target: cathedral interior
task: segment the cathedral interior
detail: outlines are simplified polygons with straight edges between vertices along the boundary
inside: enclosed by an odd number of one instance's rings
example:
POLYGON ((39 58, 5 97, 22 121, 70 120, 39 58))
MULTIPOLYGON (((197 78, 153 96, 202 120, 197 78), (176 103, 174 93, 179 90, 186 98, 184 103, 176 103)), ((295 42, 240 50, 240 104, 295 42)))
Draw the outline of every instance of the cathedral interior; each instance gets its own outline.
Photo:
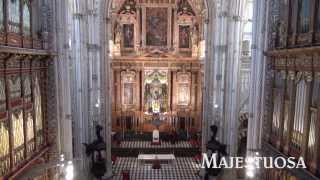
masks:
POLYGON ((0 180, 197 180, 207 179, 220 180, 320 180, 320 0, 77 0, 0 0, 0 180), (303 158, 307 168, 253 168, 248 161, 245 168, 226 168, 215 170, 202 167, 204 153, 220 153, 226 157, 242 157, 247 158, 264 157, 303 158))

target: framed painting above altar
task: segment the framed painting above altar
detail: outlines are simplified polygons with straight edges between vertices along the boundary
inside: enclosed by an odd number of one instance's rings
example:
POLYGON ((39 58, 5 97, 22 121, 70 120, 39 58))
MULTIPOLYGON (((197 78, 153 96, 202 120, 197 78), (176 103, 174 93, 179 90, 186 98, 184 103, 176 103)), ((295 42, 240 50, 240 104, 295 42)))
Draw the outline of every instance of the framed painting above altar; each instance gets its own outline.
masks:
POLYGON ((167 42, 168 42, 167 38, 168 24, 168 9, 166 8, 159 8, 150 7, 146 8, 146 45, 149 46, 167 46, 167 42))

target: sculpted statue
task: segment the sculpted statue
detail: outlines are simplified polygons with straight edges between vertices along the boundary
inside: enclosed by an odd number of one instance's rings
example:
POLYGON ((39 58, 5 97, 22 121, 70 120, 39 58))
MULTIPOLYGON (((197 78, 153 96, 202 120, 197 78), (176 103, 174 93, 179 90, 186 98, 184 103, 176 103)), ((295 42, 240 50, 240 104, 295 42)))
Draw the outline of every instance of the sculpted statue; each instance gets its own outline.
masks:
POLYGON ((115 43, 116 45, 120 45, 122 36, 122 29, 121 25, 117 25, 116 31, 115 34, 115 43))
POLYGON ((199 42, 198 37, 198 31, 196 26, 194 26, 192 32, 192 39, 191 37, 192 42, 192 46, 197 46, 198 44, 198 40, 199 42))
MULTIPOLYGON (((217 158, 218 162, 220 161, 221 157, 222 157, 227 155, 226 148, 227 146, 224 144, 223 144, 217 140, 216 139, 217 134, 218 130, 218 127, 214 125, 210 126, 210 127, 212 134, 211 140, 207 143, 207 148, 209 151, 210 149, 212 153, 216 153, 217 154, 217 158)), ((210 176, 215 177, 219 176, 221 173, 222 169, 220 168, 206 167, 206 171, 205 178, 206 180, 209 179, 210 176)))
POLYGON ((86 152, 87 156, 91 156, 92 159, 91 172, 97 179, 101 179, 105 173, 106 171, 105 158, 102 153, 106 151, 106 144, 104 141, 102 135, 101 137, 101 132, 103 129, 103 127, 99 125, 97 125, 96 128, 96 135, 97 139, 93 141, 93 142, 89 144, 83 143, 86 149, 86 152))

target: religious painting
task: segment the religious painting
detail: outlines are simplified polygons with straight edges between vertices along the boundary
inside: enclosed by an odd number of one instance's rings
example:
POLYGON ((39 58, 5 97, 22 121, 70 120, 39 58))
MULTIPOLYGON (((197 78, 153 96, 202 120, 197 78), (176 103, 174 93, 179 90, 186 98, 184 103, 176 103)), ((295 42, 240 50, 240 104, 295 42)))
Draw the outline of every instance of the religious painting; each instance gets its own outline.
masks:
POLYGON ((190 48, 190 26, 179 26, 179 48, 190 48))
POLYGON ((305 33, 309 32, 310 22, 311 22, 310 20, 311 10, 310 12, 311 6, 311 1, 309 0, 299 0, 299 23, 298 27, 299 33, 305 33))
POLYGON ((185 106, 189 105, 190 101, 190 86, 191 82, 190 75, 189 73, 178 73, 178 78, 177 76, 178 84, 178 104, 184 106, 185 106))
POLYGON ((134 46, 134 24, 124 24, 123 27, 123 46, 126 48, 133 48, 134 46))
POLYGON ((123 95, 124 101, 124 105, 132 105, 133 103, 133 87, 132 83, 124 83, 124 97, 123 95))
POLYGON ((30 8, 28 0, 24 0, 23 3, 23 31, 24 35, 30 36, 31 34, 31 27, 30 29, 31 23, 30 12, 30 8))
POLYGON ((22 97, 21 96, 21 80, 19 76, 15 75, 14 75, 10 77, 9 80, 10 96, 13 99, 22 97))
POLYGON ((8 17, 9 15, 8 19, 9 31, 12 32, 19 33, 20 19, 20 0, 8 0, 8 17))
POLYGON ((154 70, 150 70, 145 72, 145 92, 144 96, 145 102, 145 109, 148 113, 153 114, 162 113, 167 112, 168 94, 168 84, 167 71, 154 70))
POLYGON ((147 8, 146 11, 146 42, 147 46, 167 46, 167 41, 168 21, 168 15, 167 8, 147 8))
POLYGON ((188 88, 190 88, 188 84, 180 84, 179 87, 179 105, 188 105, 189 103, 189 99, 190 99, 189 95, 190 93, 190 89, 188 88))
POLYGON ((134 105, 134 88, 136 76, 136 73, 133 71, 125 71, 121 73, 122 89, 122 104, 125 106, 130 105, 134 105))

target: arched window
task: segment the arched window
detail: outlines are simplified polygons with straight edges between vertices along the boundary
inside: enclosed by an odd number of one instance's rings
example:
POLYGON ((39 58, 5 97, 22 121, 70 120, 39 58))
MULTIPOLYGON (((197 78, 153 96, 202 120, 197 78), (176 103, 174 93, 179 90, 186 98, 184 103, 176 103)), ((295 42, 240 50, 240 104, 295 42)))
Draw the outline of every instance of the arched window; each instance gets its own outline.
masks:
POLYGON ((30 36, 31 34, 31 25, 30 10, 30 5, 29 0, 24 0, 23 5, 23 31, 24 35, 30 36))
POLYGON ((309 32, 310 22, 310 18, 311 10, 310 12, 311 7, 310 4, 311 6, 310 0, 299 0, 299 13, 298 15, 299 19, 298 32, 301 33, 305 33, 309 32))
POLYGON ((0 32, 3 32, 4 30, 4 11, 3 0, 1 0, 0 3, 0 32))
POLYGON ((20 19, 20 0, 8 0, 8 28, 9 32, 12 32, 19 33, 20 19))

